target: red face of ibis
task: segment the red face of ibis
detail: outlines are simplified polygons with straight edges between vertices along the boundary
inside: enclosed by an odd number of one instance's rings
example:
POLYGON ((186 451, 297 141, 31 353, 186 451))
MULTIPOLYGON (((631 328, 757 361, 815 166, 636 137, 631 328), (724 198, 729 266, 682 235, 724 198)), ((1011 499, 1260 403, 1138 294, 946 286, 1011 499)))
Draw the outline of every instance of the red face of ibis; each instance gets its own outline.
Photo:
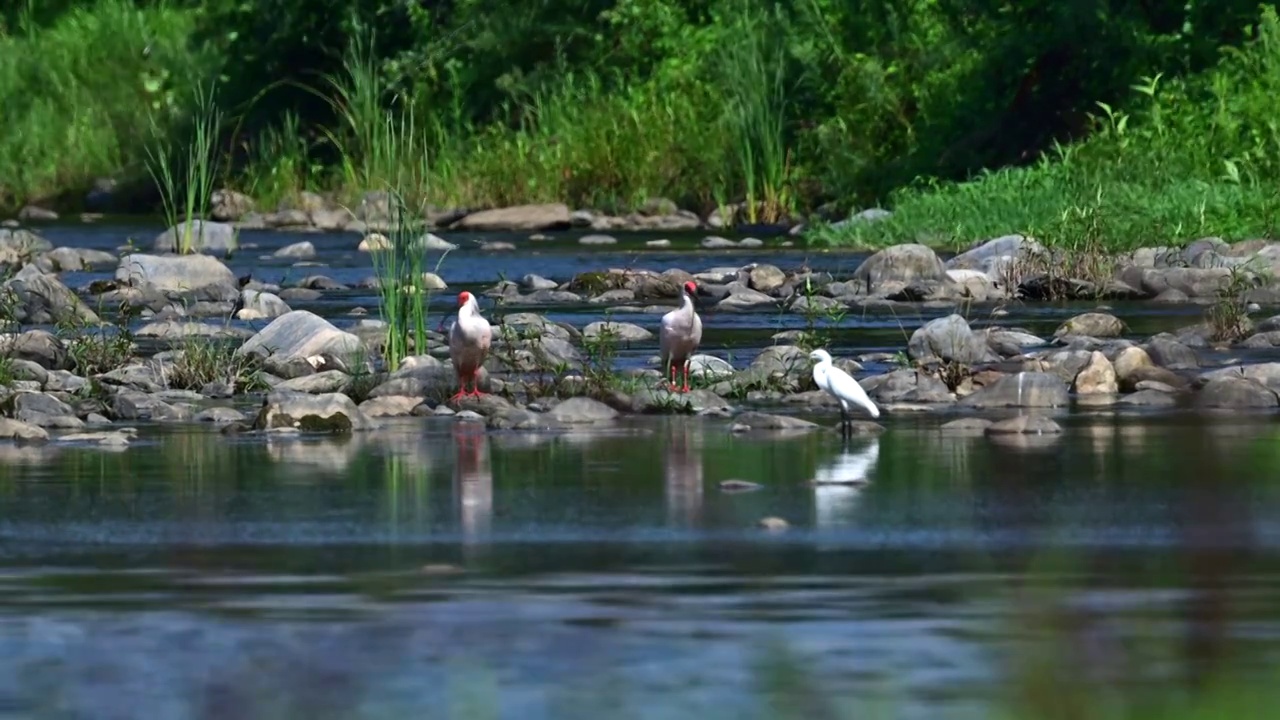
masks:
POLYGON ((461 307, 468 303, 472 297, 470 293, 466 291, 463 291, 458 294, 457 299, 457 303, 459 307, 461 307))
POLYGON ((691 281, 689 281, 684 284, 684 291, 691 296, 695 296, 697 291, 697 287, 695 283, 691 281))

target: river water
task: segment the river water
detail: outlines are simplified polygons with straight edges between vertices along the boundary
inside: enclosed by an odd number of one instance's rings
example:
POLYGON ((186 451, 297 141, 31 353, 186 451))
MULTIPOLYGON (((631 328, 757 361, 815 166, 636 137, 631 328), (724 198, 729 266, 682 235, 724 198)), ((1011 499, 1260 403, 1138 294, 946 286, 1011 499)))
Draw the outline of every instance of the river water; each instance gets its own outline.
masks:
MULTIPOLYGON (((720 419, 643 417, 558 435, 487 432, 478 424, 435 418, 394 420, 384 430, 342 439, 227 438, 206 427, 139 425, 139 439, 124 449, 0 444, 0 718, 213 718, 992 717, 1039 667, 1059 684, 1042 701, 1055 705, 1079 682, 1124 693, 1190 686, 1227 667, 1235 678, 1263 677, 1276 665, 1280 634, 1280 433, 1271 415, 1082 410, 1060 412, 1061 437, 1003 441, 939 432, 947 417, 900 413, 881 417, 886 433, 841 444, 837 433, 735 436, 720 419), (759 483, 756 491, 728 492, 726 479, 759 483), (785 532, 760 529, 764 516, 787 520, 785 532), (855 486, 811 485, 815 478, 865 481, 855 486)), ((632 253, 630 238, 621 249, 584 251, 568 242, 503 255, 460 250, 441 269, 452 290, 534 271, 555 279, 608 266, 701 268, 757 261, 850 272, 857 256, 804 252, 632 253)), ((353 236, 252 234, 231 267, 268 280, 319 273, 351 284, 370 272, 353 236), (258 255, 304 237, 318 246, 324 267, 296 268, 259 261, 258 255)), ((796 317, 712 313, 706 322, 756 350, 796 317)), ((1144 335, 1194 322, 1195 309, 1133 305, 1116 312, 1144 335)), ((902 347, 875 320, 850 318, 838 347, 841 354, 902 347)), ((57 227, 43 233, 57 245, 114 249, 128 227, 57 227)), ((1001 320, 1046 334, 1077 307, 1043 306, 1001 320)), ((351 290, 326 308, 339 325, 353 306, 377 307, 365 291, 351 290)), ((552 312, 581 325, 597 308, 552 312)), ((66 276, 72 288, 108 273, 66 276)))

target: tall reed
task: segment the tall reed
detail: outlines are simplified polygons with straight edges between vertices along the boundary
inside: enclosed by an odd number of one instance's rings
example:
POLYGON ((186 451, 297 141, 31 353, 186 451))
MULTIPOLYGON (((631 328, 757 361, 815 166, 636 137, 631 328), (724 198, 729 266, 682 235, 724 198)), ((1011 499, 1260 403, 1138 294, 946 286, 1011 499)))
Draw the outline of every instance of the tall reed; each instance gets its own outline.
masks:
POLYGON ((207 214, 219 168, 219 160, 215 146, 221 130, 222 116, 215 102, 215 85, 210 83, 206 86, 201 82, 196 88, 193 121, 185 159, 182 163, 182 177, 175 175, 172 166, 177 157, 168 139, 171 129, 151 115, 150 124, 154 145, 147 148, 147 167, 160 193, 168 226, 175 229, 178 251, 185 254, 199 249, 193 242, 194 220, 207 214))
POLYGON ((726 97, 723 119, 734 142, 737 155, 733 158, 745 196, 747 222, 776 222, 794 211, 794 198, 791 183, 790 154, 785 137, 787 74, 784 36, 781 28, 784 18, 780 12, 767 12, 749 0, 737 0, 730 4, 732 30, 719 48, 716 59, 720 83, 726 97))
MULTIPOLYGON (((401 193, 393 191, 389 193, 389 201, 392 206, 393 222, 387 244, 370 248, 370 255, 378 282, 380 316, 387 325, 387 337, 383 355, 388 370, 395 370, 410 352, 424 353, 427 347, 427 320, 430 292, 424 281, 426 250, 422 241, 425 225, 419 217, 409 211, 401 193)), ((447 252, 436 261, 434 271, 438 272, 447 252)))
MULTIPOLYGON (((333 95, 326 97, 337 114, 341 128, 326 135, 340 152, 346 187, 380 193, 378 205, 386 204, 388 243, 370 248, 370 255, 378 282, 380 315, 388 327, 383 359, 388 369, 394 370, 411 351, 426 352, 427 337, 427 306, 431 296, 424 283, 425 260, 425 210, 429 188, 430 166, 429 136, 419 125, 411 99, 390 93, 381 75, 372 48, 372 35, 367 41, 358 34, 344 51, 343 73, 325 78, 333 95)), ((437 272, 444 259, 442 254, 435 265, 437 272)))

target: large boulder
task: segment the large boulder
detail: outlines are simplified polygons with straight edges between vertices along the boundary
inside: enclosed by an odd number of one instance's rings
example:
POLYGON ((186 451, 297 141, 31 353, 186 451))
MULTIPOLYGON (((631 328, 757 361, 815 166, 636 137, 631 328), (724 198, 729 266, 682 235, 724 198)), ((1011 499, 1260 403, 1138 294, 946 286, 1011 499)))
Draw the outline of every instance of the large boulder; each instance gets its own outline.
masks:
POLYGON ((853 274, 853 281, 870 294, 875 292, 886 282, 897 282, 908 284, 918 281, 946 282, 948 279, 945 265, 931 248, 918 244, 901 244, 880 250, 866 259, 853 274))
POLYGON ((80 298, 53 275, 47 275, 34 264, 25 266, 0 288, 6 300, 12 300, 11 311, 18 322, 34 324, 55 324, 59 323, 86 324, 98 324, 99 318, 80 298))
POLYGON ((237 349, 236 355, 252 353, 264 358, 272 358, 278 361, 311 358, 326 355, 341 359, 349 364, 366 351, 359 337, 336 327, 326 320, 306 310, 294 310, 279 316, 237 349))
POLYGON ((938 361, 970 365, 996 361, 1000 358, 991 349, 985 337, 973 332, 964 318, 957 313, 932 320, 916 330, 908 341, 908 354, 912 359, 923 362, 938 361))
POLYGON ((134 253, 121 258, 115 277, 117 282, 146 291, 157 293, 169 299, 186 298, 224 302, 234 301, 240 293, 236 278, 229 268, 219 260, 207 255, 164 256, 134 253))
POLYGON ((253 425, 254 429, 261 430, 295 429, 302 432, 335 433, 369 430, 377 427, 376 423, 366 416, 349 397, 340 393, 309 394, 284 390, 269 393, 253 425))

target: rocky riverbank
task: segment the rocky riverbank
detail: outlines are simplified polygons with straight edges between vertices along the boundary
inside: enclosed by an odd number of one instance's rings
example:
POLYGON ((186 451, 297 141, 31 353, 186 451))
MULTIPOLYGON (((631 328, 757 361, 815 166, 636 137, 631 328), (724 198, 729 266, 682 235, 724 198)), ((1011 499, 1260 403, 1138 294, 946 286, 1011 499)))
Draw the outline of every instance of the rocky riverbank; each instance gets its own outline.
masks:
MULTIPOLYGON (((671 309, 685 280, 697 282, 704 312, 835 313, 851 309, 946 307, 954 311, 914 328, 901 352, 838 357, 889 415, 905 412, 982 413, 985 419, 961 418, 946 427, 1044 435, 1055 431, 1047 417, 1028 420, 1024 411, 1098 407, 1280 409, 1280 359, 1267 352, 1280 344, 1280 316, 1252 319, 1262 305, 1275 304, 1274 262, 1280 261, 1280 244, 1203 240, 1183 249, 1150 248, 1089 262, 1107 273, 1073 277, 1081 258, 1054 253, 1018 235, 992 240, 944 261, 926 246, 901 244, 871 255, 846 277, 756 263, 697 272, 602 269, 559 281, 528 275, 517 281, 498 281, 479 294, 499 302, 551 308, 564 305, 600 307, 600 316, 579 327, 525 311, 493 316, 495 341, 479 385, 492 396, 447 402, 456 387, 442 333, 430 331, 426 350, 389 369, 379 359, 387 327, 364 312, 343 320, 289 307, 347 287, 317 272, 285 287, 235 275, 206 242, 207 253, 172 255, 173 230, 158 235, 150 252, 109 252, 54 246, 31 229, 0 229, 0 260, 12 270, 0 288, 8 331, 0 345, 1 437, 27 441, 128 443, 120 422, 213 422, 229 432, 359 431, 376 427, 383 417, 426 415, 482 420, 494 429, 547 430, 609 422, 623 413, 686 412, 734 417, 736 431, 813 429, 813 422, 783 415, 835 411, 833 400, 813 387, 806 351, 824 340, 820 331, 784 331, 747 364, 735 366, 706 344, 693 362, 694 392, 682 395, 663 390, 655 351, 647 367, 619 370, 607 361, 612 347, 653 342, 651 329, 608 319, 610 309, 628 308, 656 315, 671 309), (1204 322, 1138 339, 1103 303, 1118 299, 1204 304, 1204 322), (1012 304, 1064 297, 1095 297, 1099 306, 1064 322, 1047 338, 998 320, 1012 304), (60 273, 114 267, 113 279, 69 289, 60 273), (265 322, 256 333, 231 319, 265 322), (969 319, 979 316, 997 319, 975 329, 969 319), (1021 416, 987 428, 1002 415, 1021 416)), ((275 253, 287 259, 309 257, 304 241, 275 253)), ((379 235, 359 241, 366 251, 379 247, 379 235)), ((860 432, 879 432, 881 425, 862 422, 860 432)), ((447 289, 447 272, 430 287, 447 289)), ((446 242, 428 234, 425 244, 446 242)))
MULTIPOLYGON (((428 208, 421 220, 429 230, 539 233, 583 228, 601 233, 644 231, 682 232, 703 230, 718 231, 750 223, 743 204, 729 204, 702 215, 681 207, 667 198, 650 198, 629 214, 613 215, 590 209, 573 209, 562 203, 545 203, 496 208, 428 208)), ((389 232, 396 228, 398 220, 390 194, 383 191, 366 192, 352 205, 315 192, 305 192, 268 210, 246 194, 224 189, 213 193, 209 218, 245 230, 269 229, 294 232, 389 232)), ((864 211, 853 218, 841 220, 833 205, 819 208, 810 219, 845 222, 875 221, 891 215, 880 208, 864 211)), ((58 212, 37 206, 23 207, 16 220, 35 223, 59 220, 58 212)), ((96 214, 82 215, 83 220, 97 220, 102 212, 114 212, 109 188, 104 188, 90 199, 96 214)), ((805 228, 806 220, 798 218, 779 222, 769 230, 798 236, 805 228)), ((584 244, 608 244, 605 240, 595 239, 584 244)))

